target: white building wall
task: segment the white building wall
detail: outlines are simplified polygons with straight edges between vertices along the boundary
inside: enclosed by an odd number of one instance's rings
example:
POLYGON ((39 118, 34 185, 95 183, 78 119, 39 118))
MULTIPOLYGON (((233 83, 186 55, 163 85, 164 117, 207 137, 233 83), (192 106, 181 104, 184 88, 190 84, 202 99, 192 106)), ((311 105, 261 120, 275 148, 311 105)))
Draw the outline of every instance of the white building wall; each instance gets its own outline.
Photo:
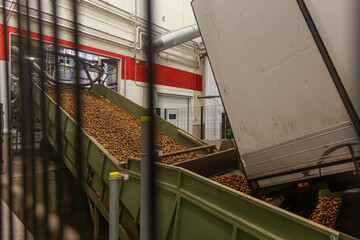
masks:
MULTIPOLYGON (((205 57, 204 76, 204 96, 218 96, 220 95, 216 84, 215 77, 214 77, 208 57, 205 57)), ((221 99, 219 98, 211 98, 209 99, 203 99, 205 106, 219 105, 222 105, 221 99)))
MULTIPOLYGON (((140 48, 140 33, 144 37, 144 32, 147 25, 143 9, 145 8, 143 0, 138 0, 139 4, 139 8, 137 18, 135 14, 135 1, 118 1, 80 0, 79 5, 78 17, 80 36, 80 44, 127 56, 134 57, 134 46, 136 43, 136 55, 138 59, 145 60, 145 56, 140 48)), ((163 0, 155 2, 154 9, 161 9, 154 11, 154 23, 153 30, 156 36, 188 25, 195 24, 195 21, 190 4, 188 0, 181 0, 167 1, 163 0), (183 10, 174 15, 173 12, 177 10, 181 5, 183 10), (161 19, 165 15, 165 22, 161 19), (171 5, 166 3, 171 1, 171 5)), ((184 70, 201 74, 201 68, 199 68, 198 47, 194 41, 191 41, 163 52, 160 57, 154 58, 157 63, 184 70), (175 56, 169 57, 167 53, 175 56)), ((73 42, 72 25, 73 14, 72 7, 72 1, 66 0, 60 0, 58 4, 59 39, 65 40, 73 42)), ((53 36, 52 26, 52 6, 49 2, 44 0, 42 5, 43 9, 44 35, 53 36)), ((30 1, 30 15, 32 20, 37 19, 37 1, 30 1)), ((7 25, 17 27, 16 8, 7 25)), ((38 24, 34 21, 31 25, 31 32, 38 32, 38 24)), ((10 6, 11 1, 7 1, 7 6, 10 6)))
MULTIPOLYGON (((140 36, 144 36, 144 32, 147 24, 145 20, 145 0, 121 0, 123 1, 111 0, 104 1, 96 0, 78 0, 79 11, 78 14, 80 41, 81 45, 104 50, 104 53, 99 55, 109 56, 107 52, 120 56, 110 56, 119 59, 119 70, 118 74, 120 83, 120 88, 119 92, 139 104, 144 105, 144 99, 146 99, 146 84, 140 82, 136 82, 132 79, 124 80, 125 76, 121 74, 123 56, 127 56, 141 61, 145 61, 145 55, 141 47, 143 43, 140 36)), ((158 0, 154 2, 154 32, 157 35, 189 25, 194 24, 195 20, 189 0, 158 0)), ((184 44, 162 52, 155 56, 155 63, 201 75, 203 72, 199 56, 200 48, 195 42, 191 41, 184 44)), ((72 7, 72 1, 68 0, 60 0, 58 3, 58 9, 59 39, 71 42, 73 42, 72 25, 73 14, 72 7)), ((48 1, 42 0, 43 16, 43 31, 44 35, 53 36, 52 9, 52 5, 48 1)), ((170 90, 181 93, 191 93, 193 96, 190 101, 191 107, 199 106, 200 102, 195 98, 203 93, 202 92, 181 88, 157 85, 158 89, 170 90)), ((30 5, 31 27, 30 32, 38 32, 37 13, 37 1, 29 1, 30 5)), ((8 23, 9 26, 17 27, 17 15, 15 11, 8 23)), ((2 75, 0 86, 2 91, 5 79, 2 75)), ((3 102, 4 94, 5 93, 1 92, 1 101, 3 102)), ((6 7, 9 8, 11 1, 7 1, 6 7)), ((92 52, 90 48, 80 50, 92 52)))
MULTIPOLYGON (((191 25, 196 23, 195 18, 192 11, 191 4, 191 0, 153 0, 153 23, 163 28, 170 30, 181 28, 186 26, 191 25)), ((106 3, 115 7, 126 11, 138 16, 142 18, 146 18, 146 0, 124 0, 120 1, 116 0, 105 0, 100 2, 106 3)))
MULTIPOLYGON (((222 112, 225 112, 220 98, 206 98, 202 100, 204 107, 204 112, 205 134, 205 140, 216 140, 221 139, 221 132, 222 112)), ((205 57, 204 68, 204 96, 220 96, 208 57, 205 57)))
MULTIPOLYGON (((6 110, 7 106, 7 100, 6 95, 7 97, 6 90, 7 92, 6 80, 1 80, 0 83, 0 101, 3 105, 4 116, 3 121, 4 119, 4 133, 7 133, 8 131, 8 125, 6 120, 7 120, 8 115, 6 110)), ((2 74, 2 75, 6 76, 6 66, 5 61, 0 61, 0 71, 2 74)), ((1 112, 1 108, 0 110, 0 114, 3 114, 1 112)), ((0 126, 1 128, 1 124, 0 126)), ((0 116, 1 118, 1 115, 0 116)))

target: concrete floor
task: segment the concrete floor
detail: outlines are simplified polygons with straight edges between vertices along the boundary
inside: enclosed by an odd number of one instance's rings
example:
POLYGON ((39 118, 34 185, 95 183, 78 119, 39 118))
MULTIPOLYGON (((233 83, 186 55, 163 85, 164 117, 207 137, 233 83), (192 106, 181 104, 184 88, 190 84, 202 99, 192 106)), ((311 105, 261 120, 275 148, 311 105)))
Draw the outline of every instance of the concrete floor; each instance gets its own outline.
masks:
MULTIPOLYGON (((30 212, 30 209, 25 210, 23 203, 22 192, 23 194, 23 162, 20 155, 14 155, 12 159, 12 186, 13 198, 12 205, 13 224, 14 222, 13 229, 14 238, 16 235, 16 239, 24 239, 24 227, 23 223, 24 221, 25 211, 30 212)), ((9 217, 10 211, 9 206, 10 202, 9 195, 9 165, 7 160, 3 165, 3 172, 1 176, 3 186, 2 203, 3 201, 2 208, 7 216, 4 220, 4 224, 9 225, 9 217)), ((41 162, 41 158, 37 157, 35 163, 35 178, 37 183, 42 183, 43 170, 41 162)), ((49 163, 48 173, 49 177, 49 189, 54 189, 54 178, 55 180, 54 172, 56 169, 56 165, 53 163, 49 163)), ((43 193, 42 184, 36 184, 36 201, 41 204, 43 201, 43 193)), ((49 194, 49 200, 52 201, 56 200, 53 194, 49 194)), ((6 227, 4 234, 9 234, 9 227, 6 227)), ((54 191, 49 191, 51 193, 54 191)), ((27 185, 30 187, 30 184, 27 185)))
MULTIPOLYGON (((13 219, 13 233, 17 236, 12 239, 24 239, 24 227, 23 223, 25 218, 25 210, 29 214, 31 211, 31 207, 25 209, 24 207, 22 195, 23 189, 23 180, 24 176, 23 171, 23 162, 20 155, 14 155, 12 158, 12 180, 13 204, 12 209, 13 219)), ((62 170, 63 172, 63 205, 62 212, 65 225, 72 227, 74 229, 78 227, 79 218, 76 203, 77 182, 73 177, 69 170, 64 167, 62 170)), ((48 167, 47 171, 48 181, 48 193, 47 197, 49 204, 49 214, 56 214, 57 210, 57 192, 60 190, 56 180, 58 169, 57 164, 50 160, 48 160, 48 167)), ((4 223, 2 227, 4 232, 4 239, 9 239, 9 213, 10 215, 9 202, 8 185, 9 171, 8 162, 6 161, 3 165, 3 171, 1 178, 3 184, 2 205, 4 223)), ((42 158, 39 156, 35 156, 35 193, 36 191, 35 200, 38 206, 44 206, 44 187, 43 181, 44 172, 42 158)), ((82 219, 81 222, 86 225, 86 239, 92 239, 93 231, 90 214, 86 214, 86 219, 82 219)), ((42 221, 38 221, 35 225, 38 233, 43 233, 44 229, 42 221)), ((87 200, 82 205, 88 213, 89 210, 87 200)), ((31 189, 30 178, 26 180, 29 182, 28 189, 31 189)), ((29 229, 28 233, 33 232, 33 229, 29 229)), ((37 239, 45 239, 42 237, 37 237, 37 239)), ((31 222, 29 226, 34 226, 31 222)), ((31 202, 32 197, 28 198, 31 202)), ((28 217, 29 221, 33 219, 28 217)), ((29 237, 28 239, 34 239, 29 237)))
MULTIPOLYGON (((1 227, 2 233, 2 239, 6 240, 10 240, 10 214, 12 215, 13 233, 12 240, 21 240, 25 238, 25 226, 14 212, 12 212, 6 203, 2 198, 1 201, 1 217, 2 223, 1 227)), ((8 134, 4 134, 3 136, 2 151, 2 158, 1 158, 4 162, 3 166, 3 170, 1 174, 1 179, 3 184, 3 188, 7 188, 8 184, 8 148, 7 144, 8 134)), ((27 235, 27 239, 31 240, 34 239, 32 235, 29 231, 26 231, 27 235)), ((3 199, 7 194, 8 191, 3 191, 2 195, 3 199)), ((18 168, 17 170, 16 172, 18 172, 18 168)))
MULTIPOLYGON (((12 214, 13 229, 14 229, 13 233, 12 240, 21 240, 25 239, 25 227, 18 217, 13 213, 10 210, 7 204, 2 200, 1 199, 2 221, 2 226, 1 224, 2 232, 2 239, 5 240, 10 240, 10 214, 12 214)), ((32 234, 28 231, 26 231, 28 240, 32 240, 34 239, 32 234)))

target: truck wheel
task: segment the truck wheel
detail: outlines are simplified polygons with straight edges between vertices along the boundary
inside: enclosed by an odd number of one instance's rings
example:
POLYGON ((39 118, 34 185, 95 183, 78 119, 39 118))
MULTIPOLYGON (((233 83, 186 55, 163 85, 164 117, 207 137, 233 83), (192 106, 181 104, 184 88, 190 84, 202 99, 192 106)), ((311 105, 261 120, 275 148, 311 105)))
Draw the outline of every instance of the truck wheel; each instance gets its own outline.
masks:
POLYGON ((305 218, 309 218, 314 210, 318 202, 319 194, 318 190, 314 190, 312 191, 302 192, 297 194, 293 194, 284 196, 285 200, 279 207, 283 209, 294 213, 305 218))

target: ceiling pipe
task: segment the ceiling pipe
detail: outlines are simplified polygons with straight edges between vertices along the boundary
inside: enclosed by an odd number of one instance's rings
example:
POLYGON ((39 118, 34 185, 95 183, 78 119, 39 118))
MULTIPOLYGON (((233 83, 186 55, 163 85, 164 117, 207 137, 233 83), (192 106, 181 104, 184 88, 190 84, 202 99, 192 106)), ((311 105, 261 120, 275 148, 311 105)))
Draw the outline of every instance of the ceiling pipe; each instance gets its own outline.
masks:
POLYGON ((208 96, 198 96, 197 99, 209 99, 216 98, 220 98, 220 95, 210 95, 208 96))
POLYGON ((159 36, 156 36, 153 40, 153 46, 154 52, 159 52, 167 49, 181 44, 191 40, 195 38, 200 37, 200 32, 198 27, 196 23, 195 25, 189 26, 169 32, 159 36))

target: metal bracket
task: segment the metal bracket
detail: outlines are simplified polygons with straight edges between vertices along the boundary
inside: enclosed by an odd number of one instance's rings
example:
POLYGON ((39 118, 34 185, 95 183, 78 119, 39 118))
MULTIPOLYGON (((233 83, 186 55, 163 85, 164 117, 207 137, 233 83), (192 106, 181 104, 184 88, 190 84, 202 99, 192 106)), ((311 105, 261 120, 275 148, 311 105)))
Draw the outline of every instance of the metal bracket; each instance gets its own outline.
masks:
POLYGON ((125 182, 129 180, 129 174, 121 173, 119 175, 120 180, 125 182))

